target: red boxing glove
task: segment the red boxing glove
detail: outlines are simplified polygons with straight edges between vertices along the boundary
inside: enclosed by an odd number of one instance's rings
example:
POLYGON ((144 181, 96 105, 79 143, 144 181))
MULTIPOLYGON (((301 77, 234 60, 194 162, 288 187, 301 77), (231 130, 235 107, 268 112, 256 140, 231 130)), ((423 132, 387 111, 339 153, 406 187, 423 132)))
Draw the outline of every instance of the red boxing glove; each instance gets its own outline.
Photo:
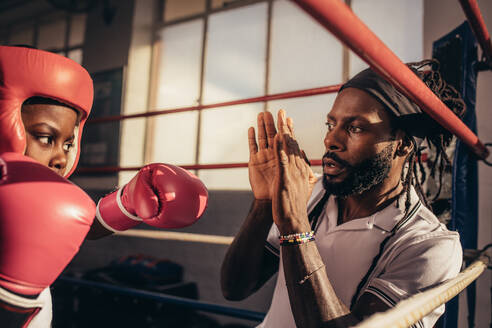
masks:
POLYGON ((113 232, 126 230, 137 225, 142 221, 149 225, 160 228, 181 228, 192 224, 200 218, 207 206, 208 194, 206 187, 198 178, 188 171, 173 165, 156 163, 144 166, 127 185, 101 199, 97 206, 96 217, 105 228, 113 232))
MULTIPOLYGON (((2 153, 0 157, 0 247, 1 251, 0 262, 0 307, 9 311, 25 314, 30 305, 35 304, 35 300, 21 297, 23 295, 37 295, 54 281, 77 252, 91 225, 95 214, 95 204, 81 189, 48 168, 18 153, 2 153), (24 310, 15 311, 19 307, 24 310)), ((34 309, 30 314, 35 314, 34 309)))

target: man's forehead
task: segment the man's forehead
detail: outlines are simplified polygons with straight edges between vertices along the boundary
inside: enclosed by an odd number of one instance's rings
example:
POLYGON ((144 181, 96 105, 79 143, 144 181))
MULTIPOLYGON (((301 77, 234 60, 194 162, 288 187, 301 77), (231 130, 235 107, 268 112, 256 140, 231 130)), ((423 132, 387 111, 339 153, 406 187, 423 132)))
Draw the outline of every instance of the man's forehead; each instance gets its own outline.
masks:
POLYGON ((347 88, 340 92, 336 98, 333 106, 327 115, 328 118, 332 119, 355 120, 364 120, 372 122, 377 121, 388 120, 390 119, 390 115, 383 105, 375 98, 366 92, 355 88, 347 88))

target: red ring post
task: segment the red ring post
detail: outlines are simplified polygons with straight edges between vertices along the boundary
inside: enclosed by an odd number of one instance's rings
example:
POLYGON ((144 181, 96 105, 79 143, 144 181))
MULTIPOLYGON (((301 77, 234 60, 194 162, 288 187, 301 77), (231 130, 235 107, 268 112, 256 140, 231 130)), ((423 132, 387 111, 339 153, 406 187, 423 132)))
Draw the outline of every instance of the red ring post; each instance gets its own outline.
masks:
POLYGON ((481 47, 483 52, 486 57, 487 61, 492 62, 492 44, 490 35, 487 29, 476 0, 459 0, 466 17, 481 47))
POLYGON ((440 100, 365 24, 353 13, 349 7, 339 0, 294 0, 297 4, 326 28, 374 69, 391 83, 401 92, 416 103, 429 115, 440 124, 465 142, 480 159, 486 159, 489 154, 488 150, 473 132, 455 115, 440 100))

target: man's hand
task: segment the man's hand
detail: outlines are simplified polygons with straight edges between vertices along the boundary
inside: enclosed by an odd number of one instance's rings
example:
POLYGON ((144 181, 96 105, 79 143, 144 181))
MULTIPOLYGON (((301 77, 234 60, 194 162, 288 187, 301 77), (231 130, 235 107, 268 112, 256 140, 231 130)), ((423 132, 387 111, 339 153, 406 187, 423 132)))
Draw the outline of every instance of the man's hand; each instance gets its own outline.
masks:
POLYGON ((248 131, 248 136, 250 155, 248 166, 250 184, 254 194, 255 199, 272 200, 272 189, 275 166, 275 156, 273 146, 273 141, 277 132, 275 127, 273 118, 271 112, 263 112, 258 115, 257 123, 258 129, 258 145, 256 141, 255 130, 252 126, 248 131))
MULTIPOLYGON (((249 148, 250 152, 250 157, 248 165, 250 182, 255 198, 259 200, 271 200, 273 197, 273 191, 272 189, 274 180, 276 163, 274 145, 274 139, 277 133, 273 117, 270 112, 263 112, 258 115, 258 143, 256 142, 255 129, 251 126, 248 131, 249 148)), ((285 112, 281 109, 278 114, 283 113, 283 123, 289 131, 291 138, 295 139, 293 128, 293 122, 291 118, 285 118, 285 112)), ((304 152, 300 149, 300 153, 307 164, 309 162, 304 152)), ((315 179, 314 174, 310 170, 310 176, 312 184, 314 185, 315 179)))
POLYGON ((311 193, 315 178, 313 173, 306 161, 305 156, 294 137, 292 126, 285 117, 285 112, 281 109, 278 114, 278 129, 279 133, 274 137, 275 175, 272 192, 273 196, 272 203, 273 219, 282 234, 286 234, 309 231, 310 227, 307 216, 307 203, 311 193))

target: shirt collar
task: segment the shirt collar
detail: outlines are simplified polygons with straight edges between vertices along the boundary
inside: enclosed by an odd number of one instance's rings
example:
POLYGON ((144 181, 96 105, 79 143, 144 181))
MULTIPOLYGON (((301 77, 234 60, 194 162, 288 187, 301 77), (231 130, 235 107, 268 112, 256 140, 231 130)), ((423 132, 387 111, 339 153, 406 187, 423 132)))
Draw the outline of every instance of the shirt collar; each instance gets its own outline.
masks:
MULTIPOLYGON (((337 230, 365 230, 372 229, 375 227, 386 232, 391 232, 395 227, 403 218, 405 214, 405 205, 406 195, 403 195, 386 207, 379 211, 367 217, 352 220, 340 225, 335 228, 337 230)), ((330 221, 334 220, 336 226, 338 215, 338 207, 334 196, 330 196, 326 208, 326 215, 330 221)), ((410 189, 410 208, 412 208, 420 201, 418 195, 412 186, 410 189)), ((321 198, 324 192, 322 190, 321 196, 313 198, 312 206, 314 206, 321 198)))

